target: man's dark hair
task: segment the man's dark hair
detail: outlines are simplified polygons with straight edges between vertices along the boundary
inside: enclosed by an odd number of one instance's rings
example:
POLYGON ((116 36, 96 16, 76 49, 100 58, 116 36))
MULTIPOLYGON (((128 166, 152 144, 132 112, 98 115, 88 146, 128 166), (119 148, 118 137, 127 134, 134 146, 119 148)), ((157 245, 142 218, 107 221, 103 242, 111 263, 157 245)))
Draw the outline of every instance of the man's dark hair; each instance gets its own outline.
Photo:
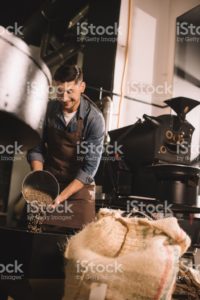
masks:
POLYGON ((54 80, 57 81, 64 83, 65 82, 75 81, 75 83, 79 83, 78 82, 83 80, 83 76, 82 71, 77 65, 66 65, 59 67, 56 71, 54 75, 54 80))

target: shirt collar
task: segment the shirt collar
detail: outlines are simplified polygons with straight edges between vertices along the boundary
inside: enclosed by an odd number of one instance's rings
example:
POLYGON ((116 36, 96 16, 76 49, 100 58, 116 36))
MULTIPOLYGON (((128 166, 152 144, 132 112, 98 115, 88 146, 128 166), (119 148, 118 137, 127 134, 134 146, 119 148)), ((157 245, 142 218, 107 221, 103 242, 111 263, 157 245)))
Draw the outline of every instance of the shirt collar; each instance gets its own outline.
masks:
POLYGON ((83 98, 85 97, 81 95, 80 104, 78 111, 78 114, 80 118, 84 119, 87 114, 89 107, 88 102, 83 98))

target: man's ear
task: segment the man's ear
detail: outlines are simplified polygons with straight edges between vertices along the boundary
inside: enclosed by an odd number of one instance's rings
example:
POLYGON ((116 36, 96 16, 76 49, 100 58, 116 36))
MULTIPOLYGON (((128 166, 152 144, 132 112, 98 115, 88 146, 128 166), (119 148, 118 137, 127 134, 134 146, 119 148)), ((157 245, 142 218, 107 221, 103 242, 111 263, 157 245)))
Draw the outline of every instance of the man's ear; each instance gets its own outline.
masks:
POLYGON ((84 93, 86 86, 86 84, 83 80, 80 85, 80 89, 81 93, 84 93))

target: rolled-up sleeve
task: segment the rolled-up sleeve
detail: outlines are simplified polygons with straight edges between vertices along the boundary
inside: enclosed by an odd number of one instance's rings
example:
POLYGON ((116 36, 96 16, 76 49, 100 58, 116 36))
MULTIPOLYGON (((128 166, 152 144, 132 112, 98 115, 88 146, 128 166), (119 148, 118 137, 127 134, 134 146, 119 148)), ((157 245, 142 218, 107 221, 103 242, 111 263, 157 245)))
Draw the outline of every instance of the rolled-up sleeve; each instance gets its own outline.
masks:
POLYGON ((44 159, 43 148, 42 141, 40 144, 28 151, 27 155, 27 159, 30 164, 31 162, 32 161, 39 161, 43 163, 44 163, 44 159))
MULTIPOLYGON (((102 155, 104 138, 105 128, 105 124, 103 116, 100 112, 96 112, 96 114, 92 116, 92 117, 88 125, 87 133, 84 141, 84 161, 83 165, 79 170, 77 174, 76 179, 80 180, 82 183, 86 184, 90 184, 94 181, 94 177, 98 169, 102 155)), ((81 149, 80 152, 81 154, 81 149)))

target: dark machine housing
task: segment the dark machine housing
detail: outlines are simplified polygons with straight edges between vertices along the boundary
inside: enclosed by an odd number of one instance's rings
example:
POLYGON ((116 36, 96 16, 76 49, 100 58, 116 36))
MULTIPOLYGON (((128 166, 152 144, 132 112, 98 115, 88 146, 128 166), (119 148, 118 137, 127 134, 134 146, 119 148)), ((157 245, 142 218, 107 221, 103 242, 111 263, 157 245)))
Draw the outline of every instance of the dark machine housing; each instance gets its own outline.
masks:
POLYGON ((157 117, 143 115, 144 121, 138 120, 135 124, 114 130, 109 132, 112 144, 116 143, 122 145, 122 152, 121 156, 115 153, 116 159, 114 162, 108 159, 105 168, 105 172, 104 191, 109 193, 114 191, 120 195, 131 195, 147 197, 152 197, 161 200, 166 200, 173 203, 182 203, 192 205, 196 205, 198 191, 199 167, 192 166, 191 157, 191 148, 192 136, 195 128, 186 120, 186 114, 195 107, 200 104, 198 101, 187 98, 179 97, 164 101, 176 112, 176 115, 171 114, 161 115, 157 117))

